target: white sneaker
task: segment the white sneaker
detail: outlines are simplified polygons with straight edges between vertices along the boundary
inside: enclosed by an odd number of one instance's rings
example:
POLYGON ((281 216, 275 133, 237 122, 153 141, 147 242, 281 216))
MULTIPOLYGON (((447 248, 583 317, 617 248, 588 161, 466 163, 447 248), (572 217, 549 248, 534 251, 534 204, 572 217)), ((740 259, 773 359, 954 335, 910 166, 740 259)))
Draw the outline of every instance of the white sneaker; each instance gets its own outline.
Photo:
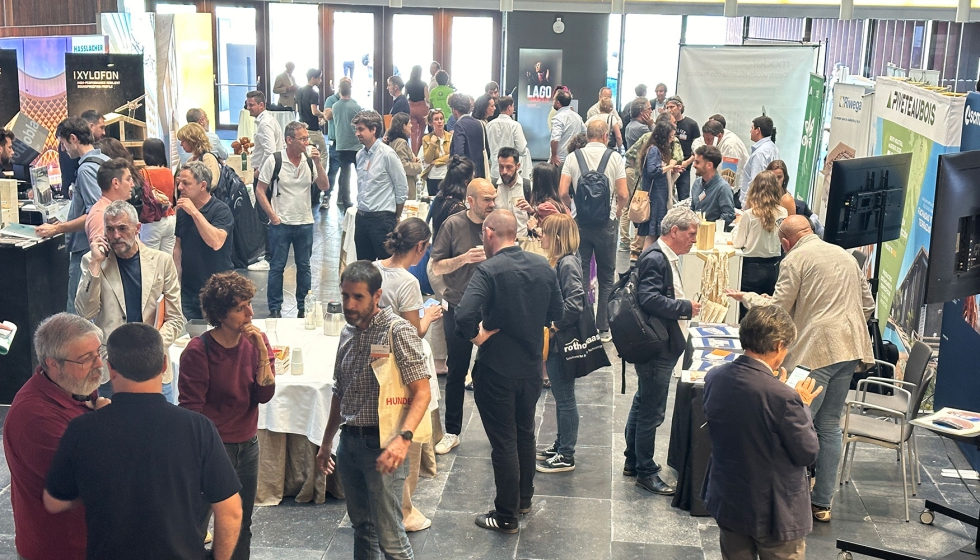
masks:
POLYGON ((250 271, 266 271, 270 270, 270 265, 268 261, 263 258, 255 263, 248 265, 247 269, 250 271))
POLYGON ((439 455, 445 454, 460 444, 460 439, 458 435, 446 433, 435 447, 435 453, 439 455))
POLYGON ((609 330, 605 331, 600 331, 599 333, 600 337, 600 341, 603 343, 608 343, 612 341, 612 336, 609 330))

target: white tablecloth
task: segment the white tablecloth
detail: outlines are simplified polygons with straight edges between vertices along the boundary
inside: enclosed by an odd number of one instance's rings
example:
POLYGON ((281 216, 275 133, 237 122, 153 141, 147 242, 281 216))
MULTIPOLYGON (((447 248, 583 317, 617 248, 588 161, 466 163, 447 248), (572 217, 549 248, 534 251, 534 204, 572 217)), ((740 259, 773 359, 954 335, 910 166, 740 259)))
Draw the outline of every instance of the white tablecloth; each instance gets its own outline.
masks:
MULTIPOLYGON (((321 328, 306 331, 303 319, 278 319, 277 333, 270 343, 302 349, 304 368, 303 375, 276 375, 276 393, 269 403, 259 405, 258 428, 274 432, 304 435, 311 442, 317 446, 321 443, 330 412, 333 375, 339 338, 325 336, 321 328)), ((422 340, 427 360, 427 368, 431 376, 430 387, 435 386, 432 396, 431 410, 438 403, 439 393, 432 353, 428 343, 422 340)), ((176 395, 179 370, 179 358, 184 348, 173 344, 169 351, 174 373, 174 390, 176 395)), ((264 320, 254 320, 255 325, 267 333, 264 320)))
POLYGON ((356 207, 350 207, 346 209, 342 224, 342 231, 340 257, 339 272, 342 273, 347 265, 357 260, 357 255, 356 246, 354 238, 356 207))

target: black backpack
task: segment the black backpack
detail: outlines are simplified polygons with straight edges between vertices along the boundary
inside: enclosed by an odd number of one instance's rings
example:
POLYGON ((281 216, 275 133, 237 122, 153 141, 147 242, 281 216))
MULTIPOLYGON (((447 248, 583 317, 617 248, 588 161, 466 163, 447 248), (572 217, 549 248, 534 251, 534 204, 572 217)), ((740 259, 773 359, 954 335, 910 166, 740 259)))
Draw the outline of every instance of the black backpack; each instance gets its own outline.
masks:
MULTIPOLYGON (((144 198, 142 178, 139 174, 133 176, 134 184, 132 188, 130 199, 126 201, 135 207, 138 216, 143 217, 144 198)), ((94 164, 97 168, 96 173, 107 160, 103 160, 94 156, 90 156, 81 160, 78 167, 79 171, 82 165, 89 163, 94 164)))
MULTIPOLYGON (((273 174, 269 184, 267 195, 271 204, 271 197, 279 194, 275 187, 279 180, 279 176, 282 166, 282 152, 277 152, 273 154, 274 164, 273 174)), ((306 161, 310 171, 311 179, 314 175, 314 164, 311 158, 307 157, 306 161)), ((311 183, 311 188, 316 189, 320 188, 315 183, 311 183)))
POLYGON ((250 197, 246 186, 233 168, 219 161, 220 173, 211 192, 212 196, 225 203, 232 212, 234 222, 232 236, 232 263, 237 268, 243 268, 258 260, 264 250, 266 234, 265 230, 259 219, 250 197))
POLYGON ((605 170, 613 150, 606 149, 596 170, 589 170, 582 151, 578 149, 574 152, 581 175, 575 187, 574 199, 576 208, 576 221, 580 227, 595 227, 604 225, 608 222, 611 208, 611 191, 609 179, 605 174, 605 170))

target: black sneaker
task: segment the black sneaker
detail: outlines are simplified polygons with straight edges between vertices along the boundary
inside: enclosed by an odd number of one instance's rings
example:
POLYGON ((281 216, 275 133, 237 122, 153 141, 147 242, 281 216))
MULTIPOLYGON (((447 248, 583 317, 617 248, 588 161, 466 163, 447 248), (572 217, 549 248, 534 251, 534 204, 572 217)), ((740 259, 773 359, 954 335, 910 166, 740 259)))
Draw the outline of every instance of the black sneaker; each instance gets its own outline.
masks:
POLYGON ((278 309, 276 310, 270 310, 270 312, 268 318, 281 318, 281 313, 278 309))
POLYGON ((547 460, 536 465, 536 471, 544 473, 555 473, 571 471, 575 469, 575 465, 574 458, 567 458, 560 454, 556 454, 547 460))
POLYGON ((537 451, 536 455, 536 459, 539 460, 544 461, 551 458, 552 456, 557 455, 557 444, 553 443, 548 447, 542 450, 537 451))
POLYGON ((298 310, 297 318, 305 318, 305 311, 303 310, 298 310))
POLYGON ((465 390, 470 391, 474 391, 474 386, 472 382, 465 384, 465 390))
POLYGON ((482 528, 496 531, 508 534, 514 534, 518 532, 519 528, 518 523, 513 521, 507 522, 501 520, 496 511, 492 510, 485 514, 477 516, 475 520, 475 524, 482 528))

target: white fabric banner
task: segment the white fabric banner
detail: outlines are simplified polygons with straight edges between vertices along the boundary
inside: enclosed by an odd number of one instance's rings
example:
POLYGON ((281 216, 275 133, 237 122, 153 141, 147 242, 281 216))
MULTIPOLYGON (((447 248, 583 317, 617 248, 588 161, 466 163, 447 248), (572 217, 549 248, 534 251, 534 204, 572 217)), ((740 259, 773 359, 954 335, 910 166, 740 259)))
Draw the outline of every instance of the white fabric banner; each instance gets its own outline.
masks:
POLYGON ((749 137, 752 119, 764 113, 772 119, 777 130, 776 142, 781 158, 790 170, 797 170, 805 116, 810 75, 816 65, 817 49, 813 46, 750 46, 704 47, 681 46, 676 92, 685 103, 685 114, 702 124, 714 113, 725 116, 728 128, 740 136, 750 151, 752 143, 749 137))
POLYGON ((878 118, 896 123, 943 146, 956 147, 960 144, 965 97, 952 97, 922 88, 888 77, 878 77, 876 81, 876 91, 875 114, 878 118))
POLYGON ((874 97, 874 93, 867 93, 864 86, 852 84, 836 83, 833 90, 833 103, 828 146, 833 147, 840 142, 854 149, 856 158, 866 157, 869 153, 870 137, 874 97))

